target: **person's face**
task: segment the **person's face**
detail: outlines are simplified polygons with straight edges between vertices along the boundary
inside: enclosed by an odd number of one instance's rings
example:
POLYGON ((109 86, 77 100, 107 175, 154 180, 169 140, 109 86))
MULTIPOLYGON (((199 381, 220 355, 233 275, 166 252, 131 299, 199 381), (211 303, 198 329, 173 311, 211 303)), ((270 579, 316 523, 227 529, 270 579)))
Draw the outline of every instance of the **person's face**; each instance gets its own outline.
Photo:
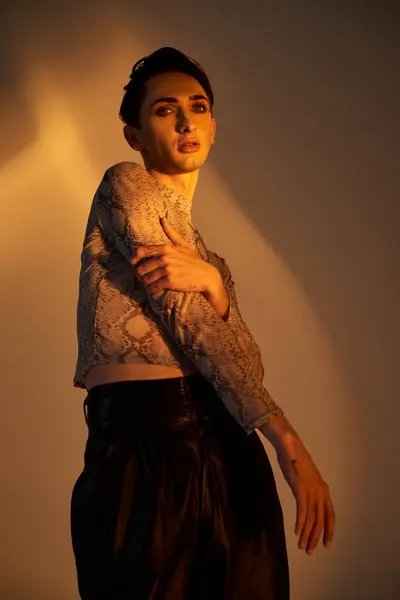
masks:
POLYGON ((190 173, 200 168, 206 160, 215 136, 216 124, 210 113, 210 104, 204 89, 196 79, 186 74, 178 72, 170 72, 153 76, 146 84, 147 92, 146 97, 142 104, 140 115, 141 130, 125 125, 124 130, 125 137, 132 148, 141 152, 146 168, 151 168, 169 174, 190 173), (195 138, 199 143, 198 149, 191 153, 185 153, 179 149, 179 143, 186 138, 195 138))

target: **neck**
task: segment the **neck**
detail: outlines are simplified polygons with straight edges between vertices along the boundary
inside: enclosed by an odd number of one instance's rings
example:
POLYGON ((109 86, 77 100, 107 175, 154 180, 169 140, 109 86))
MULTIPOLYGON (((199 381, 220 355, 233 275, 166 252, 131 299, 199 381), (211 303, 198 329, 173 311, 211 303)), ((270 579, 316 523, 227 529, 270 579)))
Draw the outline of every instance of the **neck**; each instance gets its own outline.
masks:
POLYGON ((184 195, 192 201, 198 181, 199 171, 197 168, 194 172, 171 175, 161 172, 153 168, 147 168, 148 173, 155 179, 162 184, 166 185, 178 193, 184 195))

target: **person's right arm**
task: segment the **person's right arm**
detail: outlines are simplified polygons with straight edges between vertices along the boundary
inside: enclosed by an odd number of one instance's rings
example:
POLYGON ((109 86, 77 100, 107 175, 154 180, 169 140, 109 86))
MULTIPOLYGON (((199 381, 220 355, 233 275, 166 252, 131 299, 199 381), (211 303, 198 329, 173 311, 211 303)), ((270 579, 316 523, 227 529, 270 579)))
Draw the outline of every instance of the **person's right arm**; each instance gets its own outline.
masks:
MULTIPOLYGON (((243 351, 231 326, 216 313, 200 292, 176 292, 172 290, 163 290, 147 296, 149 304, 185 355, 194 362, 206 379, 211 382, 218 396, 232 416, 247 434, 264 425, 272 415, 283 415, 283 411, 278 407, 253 371, 249 355, 243 351)), ((160 223, 160 195, 152 177, 139 165, 132 163, 119 163, 107 171, 99 188, 96 208, 100 226, 109 243, 115 246, 128 262, 132 261, 136 248, 143 245, 171 244, 160 223)))

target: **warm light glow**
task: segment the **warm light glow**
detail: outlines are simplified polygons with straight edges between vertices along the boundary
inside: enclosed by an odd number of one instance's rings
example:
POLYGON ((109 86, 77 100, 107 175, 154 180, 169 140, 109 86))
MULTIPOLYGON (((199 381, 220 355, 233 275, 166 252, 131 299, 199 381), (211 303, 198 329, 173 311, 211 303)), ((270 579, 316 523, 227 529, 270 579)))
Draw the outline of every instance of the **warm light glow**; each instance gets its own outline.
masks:
POLYGON ((2 415, 0 433, 4 492, 2 496, 0 598, 8 599, 78 598, 68 522, 71 488, 82 466, 87 431, 82 412, 83 391, 72 388, 76 357, 76 305, 82 244, 92 198, 107 167, 124 160, 142 161, 125 142, 117 112, 135 60, 164 45, 174 45, 202 62, 212 76, 216 96, 217 142, 201 172, 193 206, 193 220, 210 248, 227 259, 235 281, 240 309, 262 351, 266 386, 298 432, 330 486, 337 516, 337 535, 331 551, 320 547, 311 559, 298 551, 294 534, 296 505, 270 447, 266 447, 274 470, 285 517, 294 600, 389 599, 398 594, 398 467, 397 463, 398 397, 398 220, 397 174, 398 136, 393 134, 398 110, 395 94, 397 37, 393 20, 384 15, 386 3, 370 3, 373 8, 360 11, 351 3, 320 8, 302 3, 261 3, 256 12, 246 3, 229 3, 229 17, 212 2, 198 5, 170 3, 30 3, 12 3, 6 12, 0 114, 6 134, 2 135, 3 161, 0 168, 1 228, 0 240, 1 370, 2 415))

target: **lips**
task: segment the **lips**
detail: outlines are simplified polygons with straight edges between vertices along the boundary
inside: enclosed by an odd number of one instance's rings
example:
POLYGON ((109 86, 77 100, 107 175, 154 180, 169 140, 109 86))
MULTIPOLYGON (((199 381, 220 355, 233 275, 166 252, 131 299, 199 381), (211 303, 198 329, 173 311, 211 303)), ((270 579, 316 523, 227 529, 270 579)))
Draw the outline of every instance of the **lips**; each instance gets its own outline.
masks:
POLYGON ((179 149, 190 148, 198 148, 201 146, 200 145, 199 141, 194 138, 189 138, 184 140, 183 140, 179 143, 178 147, 179 149))

